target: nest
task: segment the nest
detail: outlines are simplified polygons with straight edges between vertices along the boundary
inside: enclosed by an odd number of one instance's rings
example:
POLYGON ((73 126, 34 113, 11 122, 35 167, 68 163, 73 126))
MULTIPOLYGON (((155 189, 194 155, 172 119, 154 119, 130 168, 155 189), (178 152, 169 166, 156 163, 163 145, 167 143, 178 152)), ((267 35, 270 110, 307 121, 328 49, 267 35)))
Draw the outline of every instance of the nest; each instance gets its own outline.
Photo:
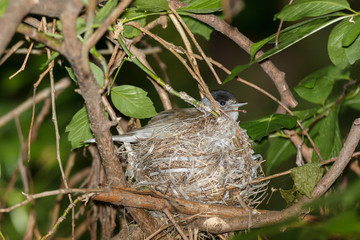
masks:
POLYGON ((133 147, 133 160, 129 162, 126 174, 133 185, 137 189, 146 187, 166 195, 204 203, 213 203, 240 206, 245 202, 249 207, 254 208, 261 203, 267 188, 267 182, 251 183, 254 179, 265 176, 260 165, 264 161, 260 155, 255 155, 245 130, 236 127, 234 122, 224 116, 219 118, 203 115, 184 121, 180 124, 176 123, 159 130, 151 138, 142 140, 133 147))

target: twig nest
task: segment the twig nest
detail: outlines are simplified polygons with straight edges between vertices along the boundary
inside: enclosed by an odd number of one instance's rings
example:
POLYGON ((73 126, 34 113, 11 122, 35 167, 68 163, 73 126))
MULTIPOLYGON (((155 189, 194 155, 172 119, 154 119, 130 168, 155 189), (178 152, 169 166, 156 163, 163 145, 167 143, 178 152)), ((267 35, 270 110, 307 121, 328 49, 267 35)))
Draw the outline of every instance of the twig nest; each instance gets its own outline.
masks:
POLYGON ((260 165, 264 161, 260 155, 255 155, 245 129, 238 128, 237 124, 225 116, 216 118, 202 114, 201 116, 189 119, 172 125, 158 131, 151 138, 142 140, 133 147, 133 160, 128 163, 127 176, 136 189, 146 187, 170 196, 206 203, 214 203, 238 206, 245 204, 252 208, 261 203, 267 188, 267 182, 252 184, 253 179, 265 176, 260 165))

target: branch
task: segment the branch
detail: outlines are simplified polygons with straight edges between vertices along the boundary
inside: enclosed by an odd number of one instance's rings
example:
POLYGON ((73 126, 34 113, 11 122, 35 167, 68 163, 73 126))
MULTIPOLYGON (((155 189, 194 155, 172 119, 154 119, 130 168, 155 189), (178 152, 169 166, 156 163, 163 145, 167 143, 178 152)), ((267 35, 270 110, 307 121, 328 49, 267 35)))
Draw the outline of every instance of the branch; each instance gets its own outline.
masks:
MULTIPOLYGON (((250 48, 253 43, 245 36, 239 32, 237 28, 233 27, 224 21, 220 19, 214 15, 210 14, 191 14, 190 16, 198 20, 207 24, 216 30, 222 33, 226 36, 232 40, 242 48, 248 53, 250 53, 250 48)), ((292 94, 285 80, 285 74, 278 69, 269 59, 264 61, 259 64, 272 80, 281 96, 281 100, 288 106, 295 107, 297 103, 292 94)), ((187 5, 187 4, 177 0, 170 0, 170 4, 171 4, 176 8, 182 7, 187 5)), ((264 53, 260 51, 255 55, 255 59, 259 57, 264 53)))
POLYGON ((39 42, 43 43, 48 47, 63 54, 64 54, 64 50, 62 48, 62 42, 52 37, 50 37, 34 28, 25 24, 19 24, 19 25, 16 30, 17 32, 27 36, 39 42))
POLYGON ((1 17, 0 20, 0 57, 12 38, 16 31, 16 29, 22 20, 28 13, 36 3, 36 0, 12 0, 14 1, 9 1, 8 5, 5 11, 1 17))
POLYGON ((96 44, 107 30, 108 30, 108 28, 120 15, 132 1, 133 0, 124 0, 120 2, 120 3, 104 22, 102 24, 91 36, 86 43, 85 42, 84 48, 88 50, 96 44))
MULTIPOLYGON (((88 113, 91 129, 95 137, 108 182, 111 185, 116 185, 125 187, 127 184, 122 168, 118 159, 116 149, 112 139, 110 128, 112 124, 105 115, 101 98, 101 90, 95 79, 94 75, 90 72, 84 71, 84 65, 82 53, 83 45, 77 38, 76 27, 75 25, 77 16, 82 8, 80 1, 78 2, 70 2, 66 4, 67 10, 61 14, 60 19, 62 23, 64 35, 64 54, 70 63, 75 75, 80 88, 81 94, 85 101, 85 103, 88 113)), ((156 228, 156 224, 155 220, 151 218, 149 214, 140 209, 130 208, 127 209, 135 220, 139 225, 146 235, 150 235, 156 228)), ((89 65, 88 61, 86 64, 89 65)))
MULTIPOLYGON (((199 214, 214 215, 220 216, 225 218, 232 217, 248 216, 248 212, 242 208, 227 206, 223 205, 209 204, 189 201, 187 200, 169 197, 156 192, 148 191, 138 191, 128 188, 113 187, 109 192, 101 193, 94 198, 94 200, 106 202, 117 205, 129 206, 139 208, 143 208, 154 211, 164 211, 165 208, 170 212, 178 212, 189 215, 199 214)), ((262 210, 261 210, 258 212, 267 212, 262 210)))
MULTIPOLYGON (((4 125, 12 119, 18 116, 32 106, 33 101, 33 97, 31 97, 27 99, 27 100, 17 107, 9 112, 5 115, 1 117, 0 118, 0 127, 4 126, 4 125)), ((55 84, 55 92, 58 94, 68 87, 70 86, 71 82, 69 78, 63 78, 55 84)), ((35 98, 35 103, 37 103, 49 97, 50 93, 50 88, 46 88, 37 94, 35 98)))
POLYGON ((31 9, 30 13, 42 16, 55 17, 55 18, 60 16, 62 12, 64 12, 66 9, 66 2, 73 1, 78 1, 76 0, 36 0, 37 4, 31 9))
POLYGON ((19 207, 23 206, 32 201, 36 199, 52 196, 62 194, 76 193, 91 194, 104 191, 103 189, 85 189, 69 188, 67 189, 61 189, 49 191, 44 192, 36 194, 27 194, 23 193, 23 194, 27 199, 22 202, 12 206, 8 208, 2 208, 0 209, 0 213, 5 213, 10 212, 15 209, 19 207))
POLYGON ((342 150, 340 151, 338 159, 331 168, 319 182, 316 186, 312 193, 313 198, 317 198, 324 194, 330 187, 340 175, 348 164, 359 142, 360 138, 360 118, 357 118, 353 123, 348 136, 345 142, 344 142, 342 150))

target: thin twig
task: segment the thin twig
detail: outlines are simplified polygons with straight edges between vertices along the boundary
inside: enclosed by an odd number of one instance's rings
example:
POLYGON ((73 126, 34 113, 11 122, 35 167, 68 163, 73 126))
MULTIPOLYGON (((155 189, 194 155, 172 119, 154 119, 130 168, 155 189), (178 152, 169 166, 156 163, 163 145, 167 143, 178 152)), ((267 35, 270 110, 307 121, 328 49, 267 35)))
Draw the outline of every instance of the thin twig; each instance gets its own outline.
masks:
MULTIPOLYGON (((0 66, 13 54, 19 49, 17 48, 19 48, 26 42, 23 40, 18 41, 16 44, 14 44, 8 51, 4 51, 7 53, 1 58, 0 62, 0 66)), ((28 54, 28 50, 26 50, 26 54, 28 54)))
MULTIPOLYGON (((0 118, 0 127, 4 126, 7 123, 11 120, 18 116, 32 106, 33 102, 33 98, 31 97, 30 97, 20 105, 1 117, 0 118)), ((66 77, 58 81, 55 85, 55 90, 57 94, 61 93, 63 90, 70 86, 71 82, 69 78, 66 77)), ((50 88, 46 88, 40 92, 35 96, 35 103, 37 103, 47 98, 50 94, 50 88)))
MULTIPOLYGON (((28 51, 26 55, 22 65, 19 70, 14 73, 14 74, 9 77, 9 79, 12 79, 14 77, 19 73, 25 70, 26 65, 32 49, 34 44, 34 42, 31 42, 30 47, 29 45, 28 51)), ((40 31, 41 27, 41 21, 38 27, 38 31, 40 31)))
MULTIPOLYGON (((290 174, 291 174, 292 170, 288 170, 283 172, 274 174, 273 175, 261 178, 254 179, 250 184, 258 183, 261 182, 273 179, 278 177, 283 176, 290 174)), ((322 166, 323 166, 336 161, 338 158, 339 157, 334 157, 322 162, 321 165, 322 166)), ((351 158, 353 158, 357 156, 360 156, 360 152, 356 152, 352 154, 351 158)))
MULTIPOLYGON (((62 164, 60 153, 60 135, 58 126, 56 109, 55 98, 55 84, 53 70, 54 64, 54 60, 52 60, 49 64, 50 69, 49 73, 50 77, 51 98, 52 112, 52 118, 54 125, 55 130, 56 148, 56 157, 58 161, 59 168, 61 173, 63 182, 66 189, 70 188, 69 187, 67 182, 67 178, 65 175, 62 164)), ((72 236, 74 240, 75 230, 75 222, 74 209, 72 209, 72 236)), ((43 17, 43 22, 44 32, 48 32, 47 29, 46 19, 47 18, 43 17)), ((51 57, 51 50, 47 48, 46 50, 47 52, 48 59, 52 58, 51 57)), ((52 34, 56 33, 55 32, 55 27, 56 21, 54 18, 53 23, 52 34)), ((71 204, 74 204, 72 198, 71 194, 68 194, 68 197, 71 204)))
POLYGON ((179 233, 184 240, 188 240, 187 236, 184 233, 180 227, 177 223, 172 215, 168 209, 164 209, 163 211, 168 218, 172 223, 179 233))
MULTIPOLYGON (((45 240, 46 239, 50 236, 54 234, 61 222, 63 222, 66 218, 67 215, 70 210, 74 211, 74 208, 79 201, 84 201, 84 199, 87 203, 87 199, 89 199, 93 194, 89 193, 91 194, 87 194, 77 197, 74 202, 71 202, 65 210, 61 217, 58 220, 54 225, 50 231, 43 237, 42 236, 41 240, 45 240)), ((75 233, 72 233, 72 239, 76 238, 75 237, 75 233)))
MULTIPOLYGON (((27 152, 28 157, 28 161, 30 161, 31 151, 31 144, 33 127, 35 116, 35 104, 36 106, 35 100, 37 88, 38 87, 45 76, 52 68, 54 64, 54 62, 52 61, 44 72, 40 74, 39 78, 35 84, 33 86, 33 95, 32 110, 32 114, 30 126, 29 131, 27 144, 28 144, 27 148, 28 150, 28 154, 27 152)), ((50 93, 51 95, 51 90, 50 93)))
POLYGON ((88 50, 96 44, 103 35, 108 29, 108 28, 118 17, 126 8, 132 1, 133 0, 123 0, 118 5, 112 12, 109 16, 102 24, 89 38, 84 44, 83 48, 88 50))
MULTIPOLYGON (((245 36, 238 31, 238 29, 228 24, 214 15, 210 14, 191 14, 190 16, 209 25, 232 40, 247 52, 250 53, 250 48, 253 43, 245 36)), ((290 90, 285 80, 285 74, 278 69, 271 61, 265 60, 260 63, 260 65, 263 69, 269 76, 272 80, 281 96, 282 101, 284 101, 286 105, 293 107, 297 106, 297 103, 290 90)), ((171 4, 173 4, 174 8, 185 7, 188 4, 181 1, 175 0, 169 0, 171 4)), ((260 51, 254 56, 257 58, 261 56, 264 53, 260 51)))
MULTIPOLYGON (((280 20, 279 26, 277 32, 275 42, 275 48, 278 49, 278 43, 281 30, 282 26, 284 21, 282 20, 280 20)), ((293 0, 289 0, 291 1, 287 4, 290 5, 293 3, 293 0)))
POLYGON ((18 161, 18 166, 20 173, 24 189, 25 193, 29 193, 29 181, 28 179, 26 167, 24 165, 24 160, 26 157, 26 146, 20 124, 19 117, 17 117, 15 118, 16 128, 18 133, 20 144, 20 151, 18 161))
POLYGON ((48 98, 44 101, 44 104, 41 109, 39 114, 37 116, 32 128, 31 138, 31 142, 35 141, 37 139, 38 129, 40 128, 41 124, 45 119, 45 118, 49 113, 51 106, 51 100, 52 99, 48 98))
POLYGON ((196 47, 207 64, 212 72, 218 84, 222 84, 220 79, 213 67, 211 63, 208 59, 208 58, 205 54, 200 45, 196 40, 196 39, 193 34, 187 26, 183 20, 173 7, 171 5, 169 6, 177 18, 183 26, 189 35, 196 47))
POLYGON ((49 191, 42 192, 37 194, 31 194, 33 195, 23 193, 23 194, 27 199, 19 203, 7 208, 2 208, 0 209, 0 213, 6 213, 10 212, 15 209, 25 205, 31 202, 36 199, 52 196, 61 194, 78 193, 98 193, 106 191, 103 189, 87 189, 70 188, 68 189, 61 189, 49 191))
MULTIPOLYGON (((254 84, 247 81, 239 77, 237 77, 236 80, 245 84, 252 87, 252 88, 256 89, 260 92, 264 94, 276 102, 282 107, 292 116, 294 116, 293 112, 286 106, 280 101, 275 97, 268 92, 254 84)), ((299 120, 297 120, 297 123, 302 130, 302 133, 306 136, 317 154, 319 158, 320 162, 323 162, 323 159, 318 148, 310 136, 307 131, 299 120)))
MULTIPOLYGON (((168 42, 160 37, 152 33, 145 28, 143 27, 139 24, 135 22, 129 22, 125 25, 129 25, 134 27, 138 29, 146 34, 152 38, 157 41, 170 51, 175 57, 177 57, 191 75, 191 76, 199 82, 198 77, 192 69, 190 68, 185 59, 182 58, 177 52, 176 47, 172 44, 168 42)), ((184 51, 183 51, 184 53, 186 52, 184 51)))
MULTIPOLYGON (((61 195, 58 195, 56 199, 56 204, 53 208, 53 209, 50 222, 50 226, 53 226, 58 218, 58 215, 60 210, 61 204, 63 197, 62 193, 61 195)), ((65 177, 68 179, 76 157, 76 151, 74 151, 70 153, 69 157, 66 162, 67 162, 67 164, 65 170, 65 177)), ((61 186, 59 187, 63 188, 64 186, 63 182, 61 182, 61 186)), ((71 187, 70 183, 69 182, 69 187, 71 187)))
MULTIPOLYGON (((153 81, 151 81, 153 84, 161 100, 165 110, 173 109, 172 108, 171 102, 169 96, 164 88, 161 87, 157 82, 153 81)), ((131 46, 130 50, 134 55, 137 58, 148 68, 153 72, 155 71, 151 68, 151 67, 142 51, 135 47, 136 46, 131 46)))

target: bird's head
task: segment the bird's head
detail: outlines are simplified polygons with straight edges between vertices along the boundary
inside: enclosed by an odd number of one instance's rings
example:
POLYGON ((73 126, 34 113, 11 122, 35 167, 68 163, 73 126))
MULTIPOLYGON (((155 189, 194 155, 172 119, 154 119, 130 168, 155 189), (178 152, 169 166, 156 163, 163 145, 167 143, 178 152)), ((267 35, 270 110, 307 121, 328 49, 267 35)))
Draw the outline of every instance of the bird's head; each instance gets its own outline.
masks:
MULTIPOLYGON (((239 114, 237 110, 242 106, 246 105, 248 103, 239 103, 235 97, 231 92, 224 90, 213 90, 215 91, 211 91, 211 94, 214 99, 219 107, 224 111, 235 121, 237 120, 239 114)), ((205 97, 202 100, 203 103, 211 107, 211 103, 209 99, 205 97)))

